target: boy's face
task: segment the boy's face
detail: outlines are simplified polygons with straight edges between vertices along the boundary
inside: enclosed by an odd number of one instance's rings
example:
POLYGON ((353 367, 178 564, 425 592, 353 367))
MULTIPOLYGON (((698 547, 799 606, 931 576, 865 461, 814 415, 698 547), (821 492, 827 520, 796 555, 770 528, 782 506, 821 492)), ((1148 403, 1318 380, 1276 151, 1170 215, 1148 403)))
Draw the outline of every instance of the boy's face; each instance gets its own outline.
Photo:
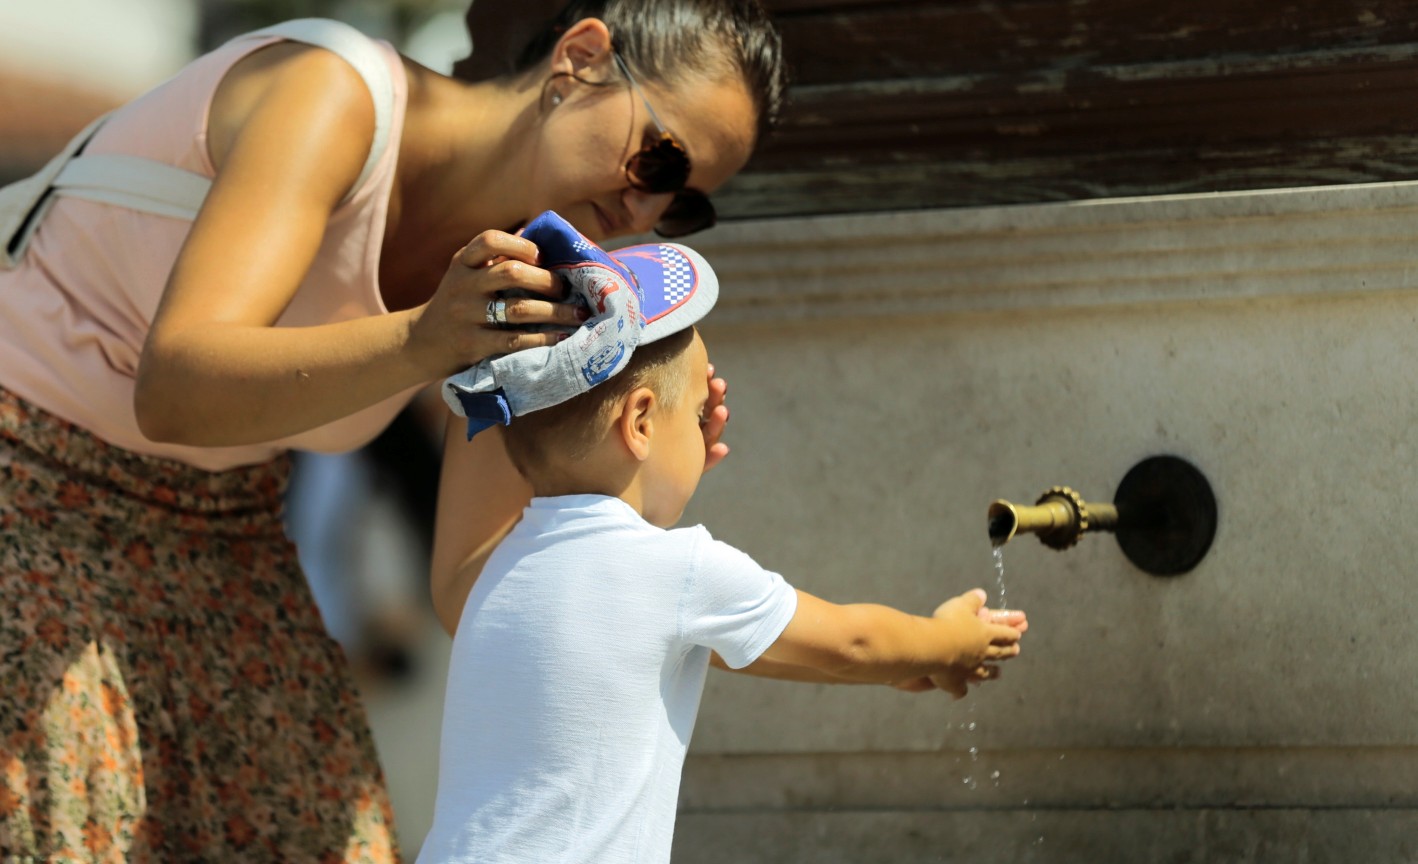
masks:
POLYGON ((676 523, 691 498, 704 471, 706 453, 702 428, 704 411, 709 397, 707 349, 696 330, 690 345, 669 374, 684 375, 682 392, 676 404, 660 403, 657 409, 650 458, 643 468, 645 478, 644 519, 659 527, 667 528, 676 523))

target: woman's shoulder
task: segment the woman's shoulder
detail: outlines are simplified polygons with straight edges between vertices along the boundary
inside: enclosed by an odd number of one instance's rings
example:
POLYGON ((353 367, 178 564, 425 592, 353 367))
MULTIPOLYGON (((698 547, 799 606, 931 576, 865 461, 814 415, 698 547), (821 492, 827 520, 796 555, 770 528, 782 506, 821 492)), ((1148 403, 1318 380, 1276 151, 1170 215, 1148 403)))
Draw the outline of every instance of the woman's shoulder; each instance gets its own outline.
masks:
POLYGON ((399 88, 394 78, 406 75, 403 59, 389 43, 370 37, 350 26, 333 20, 301 19, 287 22, 236 37, 214 53, 235 49, 239 58, 224 75, 222 86, 230 90, 264 92, 272 88, 299 86, 303 78, 309 79, 309 85, 335 95, 346 92, 372 102, 377 114, 390 113, 399 88))
POLYGON ((283 127, 303 135, 355 136, 364 143, 366 152, 376 133, 375 101, 361 74, 345 60, 326 48, 292 41, 275 42, 237 61, 223 78, 214 95, 208 120, 208 145, 214 167, 220 170, 238 137, 260 114, 274 127, 283 127))

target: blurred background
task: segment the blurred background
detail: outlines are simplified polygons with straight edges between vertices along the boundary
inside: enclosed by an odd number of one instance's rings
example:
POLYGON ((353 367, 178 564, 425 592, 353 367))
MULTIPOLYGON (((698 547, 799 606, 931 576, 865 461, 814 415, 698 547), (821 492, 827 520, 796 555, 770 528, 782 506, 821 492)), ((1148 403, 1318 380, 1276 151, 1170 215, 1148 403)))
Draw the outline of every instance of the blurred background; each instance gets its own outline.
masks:
POLYGON ((295 17, 328 17, 348 22, 365 32, 393 42, 403 53, 431 68, 447 71, 471 49, 463 18, 469 3, 452 0, 126 0, 121 4, 92 0, 53 0, 46 2, 0 4, 0 182, 7 182, 33 170, 92 118, 160 82, 198 54, 243 32, 295 17))

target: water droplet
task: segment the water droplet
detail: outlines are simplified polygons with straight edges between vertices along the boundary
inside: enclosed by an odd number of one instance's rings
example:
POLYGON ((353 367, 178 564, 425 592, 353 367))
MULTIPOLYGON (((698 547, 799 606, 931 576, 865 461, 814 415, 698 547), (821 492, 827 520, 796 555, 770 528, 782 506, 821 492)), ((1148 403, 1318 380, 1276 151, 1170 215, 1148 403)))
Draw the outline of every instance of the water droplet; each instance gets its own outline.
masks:
POLYGON ((997 780, 1000 778, 1001 774, 1000 770, 994 770, 990 775, 992 779, 997 780))
POLYGON ((974 731, 976 728, 976 723, 972 721, 965 727, 969 731, 974 731))

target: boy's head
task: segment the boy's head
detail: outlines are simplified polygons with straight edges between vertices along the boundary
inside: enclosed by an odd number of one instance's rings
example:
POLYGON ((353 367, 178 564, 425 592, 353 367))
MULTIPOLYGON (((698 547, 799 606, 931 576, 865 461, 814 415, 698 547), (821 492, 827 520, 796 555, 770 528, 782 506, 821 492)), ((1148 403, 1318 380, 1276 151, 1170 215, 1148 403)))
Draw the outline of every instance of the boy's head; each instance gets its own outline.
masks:
POLYGON ((697 331, 691 327, 636 348, 623 371, 570 400, 517 417, 504 431, 505 446, 514 465, 540 495, 599 493, 632 498, 647 521, 665 528, 676 522, 693 494, 704 467, 703 412, 708 399, 708 360, 705 346, 697 331))

